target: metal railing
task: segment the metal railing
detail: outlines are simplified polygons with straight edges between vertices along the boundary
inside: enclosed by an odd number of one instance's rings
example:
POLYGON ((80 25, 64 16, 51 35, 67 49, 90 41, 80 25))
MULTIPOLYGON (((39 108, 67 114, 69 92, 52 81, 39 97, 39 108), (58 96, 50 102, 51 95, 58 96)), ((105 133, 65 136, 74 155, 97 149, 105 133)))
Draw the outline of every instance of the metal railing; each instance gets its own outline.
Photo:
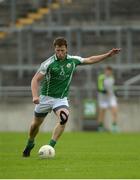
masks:
MULTIPOLYGON (((29 86, 2 86, 4 87, 0 87, 0 98, 4 98, 13 97, 20 98, 31 97, 31 87, 29 86)), ((140 97, 140 85, 134 86, 135 85, 131 86, 127 86, 124 85, 120 86, 116 86, 117 91, 117 95, 118 97, 126 99, 131 98, 135 98, 140 97)), ((87 87, 83 87, 83 88, 79 90, 79 88, 77 87, 72 86, 70 89, 71 91, 70 90, 70 95, 73 94, 78 91, 79 93, 82 90, 87 90, 87 94, 90 92, 88 91, 94 92, 92 91, 97 91, 97 89, 95 88, 91 88, 87 89, 87 87)))

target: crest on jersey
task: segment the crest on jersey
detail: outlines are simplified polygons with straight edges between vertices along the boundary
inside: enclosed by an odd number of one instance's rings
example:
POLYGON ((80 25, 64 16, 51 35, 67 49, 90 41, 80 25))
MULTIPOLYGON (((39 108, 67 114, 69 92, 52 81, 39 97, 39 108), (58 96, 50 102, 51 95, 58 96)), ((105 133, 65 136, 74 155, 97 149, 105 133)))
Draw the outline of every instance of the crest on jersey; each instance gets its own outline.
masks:
POLYGON ((65 66, 68 68, 72 67, 71 66, 71 64, 69 63, 65 66))

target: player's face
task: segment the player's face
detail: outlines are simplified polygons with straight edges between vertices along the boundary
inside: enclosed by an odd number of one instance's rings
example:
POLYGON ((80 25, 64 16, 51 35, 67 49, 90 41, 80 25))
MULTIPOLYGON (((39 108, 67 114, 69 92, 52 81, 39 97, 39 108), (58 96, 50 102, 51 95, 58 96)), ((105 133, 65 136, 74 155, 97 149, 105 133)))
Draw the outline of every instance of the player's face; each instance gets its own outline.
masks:
POLYGON ((112 70, 110 70, 106 69, 105 72, 105 73, 107 76, 111 76, 112 74, 112 70))
POLYGON ((67 52, 67 47, 65 45, 61 46, 56 45, 55 50, 55 51, 57 58, 61 59, 65 59, 67 52))

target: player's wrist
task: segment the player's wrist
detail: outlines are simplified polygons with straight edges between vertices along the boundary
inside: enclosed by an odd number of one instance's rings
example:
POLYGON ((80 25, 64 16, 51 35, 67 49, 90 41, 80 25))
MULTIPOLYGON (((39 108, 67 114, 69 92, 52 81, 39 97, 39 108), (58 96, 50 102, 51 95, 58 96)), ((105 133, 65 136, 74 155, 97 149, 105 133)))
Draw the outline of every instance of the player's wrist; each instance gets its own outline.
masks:
POLYGON ((32 101, 34 102, 32 103, 39 104, 39 97, 37 96, 33 96, 32 101))

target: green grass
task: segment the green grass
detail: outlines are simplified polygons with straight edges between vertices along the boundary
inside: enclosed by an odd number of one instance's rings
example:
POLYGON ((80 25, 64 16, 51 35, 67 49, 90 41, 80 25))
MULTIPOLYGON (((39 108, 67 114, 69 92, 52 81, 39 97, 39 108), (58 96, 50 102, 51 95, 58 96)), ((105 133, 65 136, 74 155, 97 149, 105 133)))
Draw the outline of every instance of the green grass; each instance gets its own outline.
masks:
POLYGON ((54 159, 45 160, 39 159, 37 154, 39 147, 47 143, 50 138, 50 134, 46 133, 40 133, 36 140, 36 145, 34 149, 30 158, 23 158, 21 155, 27 138, 27 134, 23 133, 0 133, 0 178, 3 179, 9 178, 18 179, 34 179, 36 178, 41 179, 62 178, 60 179, 73 178, 86 178, 84 179, 93 178, 108 178, 106 179, 113 178, 132 178, 130 179, 140 178, 140 134, 117 134, 101 133, 83 132, 79 132, 67 133, 65 132, 56 146, 56 155, 54 159))

